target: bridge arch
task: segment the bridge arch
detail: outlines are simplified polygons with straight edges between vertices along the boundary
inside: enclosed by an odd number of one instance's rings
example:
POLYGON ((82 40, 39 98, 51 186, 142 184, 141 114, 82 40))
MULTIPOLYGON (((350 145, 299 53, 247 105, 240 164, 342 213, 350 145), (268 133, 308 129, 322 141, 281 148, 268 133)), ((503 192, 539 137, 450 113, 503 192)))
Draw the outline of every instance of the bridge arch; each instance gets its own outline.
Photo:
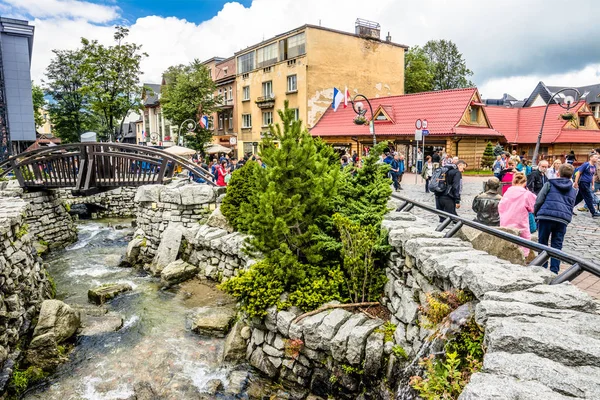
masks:
POLYGON ((126 186, 132 187, 144 185, 168 183, 172 178, 177 164, 204 179, 208 184, 213 185, 211 174, 187 159, 168 153, 163 150, 137 145, 113 143, 94 143, 73 143, 38 149, 18 154, 0 162, 1 177, 13 172, 22 188, 32 191, 60 188, 73 188, 73 193, 90 194, 126 186))

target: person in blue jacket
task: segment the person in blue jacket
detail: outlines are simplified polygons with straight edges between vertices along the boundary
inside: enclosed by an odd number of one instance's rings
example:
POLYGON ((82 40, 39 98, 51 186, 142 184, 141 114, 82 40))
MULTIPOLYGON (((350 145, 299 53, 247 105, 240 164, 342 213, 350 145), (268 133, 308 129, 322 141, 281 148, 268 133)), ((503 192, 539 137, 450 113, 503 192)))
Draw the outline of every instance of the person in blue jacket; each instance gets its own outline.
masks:
MULTIPOLYGON (((568 224, 572 221, 572 213, 575 201, 577 195, 571 179, 574 172, 573 165, 564 163, 559 167, 559 177, 546 182, 539 193, 536 200, 534 208, 534 214, 537 220, 538 226, 538 240, 540 244, 548 245, 549 239, 551 247, 561 251, 568 224)), ((552 258, 550 264, 550 271, 554 273, 558 274, 560 266, 560 260, 552 258)), ((544 263, 543 267, 548 269, 548 263, 544 263)))

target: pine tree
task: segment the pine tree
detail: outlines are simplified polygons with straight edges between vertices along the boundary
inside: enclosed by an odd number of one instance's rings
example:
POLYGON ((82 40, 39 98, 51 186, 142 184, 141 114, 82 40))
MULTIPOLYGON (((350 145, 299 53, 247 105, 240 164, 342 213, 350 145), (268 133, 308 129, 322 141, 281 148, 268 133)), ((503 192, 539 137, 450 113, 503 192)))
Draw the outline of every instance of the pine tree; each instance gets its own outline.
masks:
POLYGON ((226 195, 222 201, 220 209, 223 214, 234 229, 241 232, 246 232, 247 230, 242 217, 241 209, 243 204, 249 204, 255 193, 255 172, 259 165, 254 161, 249 160, 243 167, 234 171, 228 184, 226 195))
POLYGON ((494 148, 494 152, 493 150, 494 156, 502 155, 505 151, 503 147, 499 142, 494 148))
POLYGON ((484 151, 483 156, 481 160, 481 167, 484 168, 491 168, 496 158, 494 154, 494 148, 491 142, 488 142, 484 151))

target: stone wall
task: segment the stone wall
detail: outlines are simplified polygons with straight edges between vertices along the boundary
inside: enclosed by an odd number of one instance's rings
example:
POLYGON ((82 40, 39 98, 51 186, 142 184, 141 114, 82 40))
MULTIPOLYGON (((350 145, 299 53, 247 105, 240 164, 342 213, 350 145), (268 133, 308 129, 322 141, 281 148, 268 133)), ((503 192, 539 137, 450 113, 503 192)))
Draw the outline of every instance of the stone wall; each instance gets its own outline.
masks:
POLYGON ((133 187, 124 187, 88 196, 73 196, 70 189, 60 189, 56 190, 58 195, 64 202, 70 206, 81 204, 90 204, 98 207, 93 214, 93 219, 98 218, 129 218, 135 216, 137 209, 134 198, 138 188, 133 187))
POLYGON ((23 200, 13 197, 0 197, 0 346, 0 394, 4 391, 7 381, 11 375, 16 359, 20 356, 19 344, 20 340, 25 337, 33 319, 37 317, 41 302, 51 296, 51 286, 46 275, 45 270, 33 246, 33 234, 24 227, 29 223, 27 216, 29 204, 23 200))

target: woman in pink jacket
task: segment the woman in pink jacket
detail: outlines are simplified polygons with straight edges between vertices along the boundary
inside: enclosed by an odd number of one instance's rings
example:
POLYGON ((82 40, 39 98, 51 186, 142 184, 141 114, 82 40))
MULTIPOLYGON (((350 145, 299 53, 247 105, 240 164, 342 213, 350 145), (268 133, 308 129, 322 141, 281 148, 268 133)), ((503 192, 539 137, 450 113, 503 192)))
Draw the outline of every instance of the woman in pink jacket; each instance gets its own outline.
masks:
MULTIPOLYGON (((525 239, 530 240, 531 236, 529 222, 529 213, 533 212, 536 199, 536 195, 526 189, 527 180, 524 173, 518 172, 513 176, 512 185, 507 190, 499 204, 498 209, 500 216, 500 227, 517 228, 520 232, 520 236, 525 239)), ((525 257, 529 255, 529 249, 521 247, 525 257)))

